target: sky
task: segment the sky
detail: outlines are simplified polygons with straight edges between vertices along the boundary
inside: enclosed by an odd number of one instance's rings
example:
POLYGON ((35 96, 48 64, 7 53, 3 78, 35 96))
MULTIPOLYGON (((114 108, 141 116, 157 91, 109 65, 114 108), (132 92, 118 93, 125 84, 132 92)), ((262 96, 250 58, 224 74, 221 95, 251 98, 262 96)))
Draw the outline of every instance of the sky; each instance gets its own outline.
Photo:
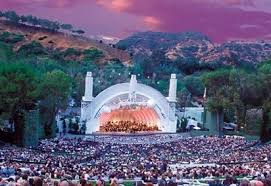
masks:
POLYGON ((18 14, 25 15, 29 14, 62 22, 71 24, 78 28, 85 30, 87 36, 103 35, 124 38, 136 32, 145 31, 177 32, 192 31, 202 32, 215 42, 219 43, 231 40, 271 40, 271 0, 0 0, 0 10, 15 10, 18 14))

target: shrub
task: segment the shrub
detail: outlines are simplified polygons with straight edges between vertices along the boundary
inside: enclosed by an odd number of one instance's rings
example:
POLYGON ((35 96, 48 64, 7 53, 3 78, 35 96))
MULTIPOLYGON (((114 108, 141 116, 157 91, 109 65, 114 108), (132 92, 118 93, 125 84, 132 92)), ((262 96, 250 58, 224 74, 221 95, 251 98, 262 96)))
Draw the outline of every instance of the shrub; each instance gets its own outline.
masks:
POLYGON ((39 43, 34 41, 28 44, 26 44, 22 46, 21 47, 18 51, 18 53, 24 55, 28 56, 35 55, 46 55, 47 53, 46 49, 39 43))
POLYGON ((14 44, 23 40, 24 40, 24 36, 23 35, 19 35, 7 32, 3 32, 0 36, 0 41, 11 44, 14 44))
POLYGON ((103 57, 103 52, 97 49, 86 49, 88 50, 84 50, 83 53, 85 56, 85 58, 83 59, 88 60, 94 60, 98 58, 103 57))
POLYGON ((62 53, 63 57, 72 56, 70 55, 80 56, 82 53, 79 51, 73 48, 69 48, 67 49, 62 53))

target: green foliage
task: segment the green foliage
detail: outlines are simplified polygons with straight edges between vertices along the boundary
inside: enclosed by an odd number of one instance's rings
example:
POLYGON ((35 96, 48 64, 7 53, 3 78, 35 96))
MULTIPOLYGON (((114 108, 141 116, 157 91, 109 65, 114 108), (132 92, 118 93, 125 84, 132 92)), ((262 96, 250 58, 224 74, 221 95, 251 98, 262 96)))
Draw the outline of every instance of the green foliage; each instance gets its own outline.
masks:
POLYGON ((81 54, 81 52, 73 48, 70 48, 66 49, 63 53, 62 51, 62 56, 65 57, 73 55, 78 56, 82 55, 81 54))
POLYGON ((223 115, 225 110, 231 108, 232 106, 231 98, 230 79, 230 69, 220 69, 215 71, 207 73, 202 76, 202 79, 204 84, 207 89, 207 102, 206 104, 209 110, 216 113, 216 127, 220 136, 222 136, 222 132, 223 120, 224 119, 223 115))
POLYGON ((27 17, 23 16, 23 20, 29 24, 34 25, 32 26, 36 26, 39 25, 39 21, 37 17, 30 15, 25 16, 27 17))
POLYGON ((186 118, 182 118, 181 121, 181 127, 182 131, 185 131, 188 123, 188 119, 186 118))
POLYGON ((88 49, 83 51, 77 50, 73 48, 69 48, 64 51, 61 51, 57 49, 52 51, 49 51, 49 57, 51 57, 53 59, 64 62, 66 61, 70 61, 69 58, 74 56, 78 58, 79 58, 82 56, 84 56, 84 59, 79 61, 81 64, 85 62, 92 62, 99 58, 103 57, 103 52, 97 49, 88 49))
POLYGON ((231 95, 230 88, 230 80, 229 82, 230 70, 228 69, 220 69, 215 71, 204 74, 202 77, 203 82, 206 88, 207 88, 208 100, 207 104, 209 109, 213 111, 224 110, 225 108, 229 108, 231 106, 230 95, 231 95))
POLYGON ((271 84, 271 62, 269 61, 265 63, 260 66, 258 72, 259 70, 259 74, 263 82, 262 82, 264 85, 264 95, 266 98, 266 99, 270 100, 271 98, 271 94, 270 90, 271 84))
POLYGON ((7 120, 13 122, 15 125, 15 130, 14 139, 16 143, 21 144, 23 139, 25 115, 25 111, 29 111, 36 108, 36 103, 39 95, 38 86, 39 79, 38 76, 31 67, 26 65, 14 63, 15 64, 1 64, 0 69, 0 115, 1 119, 7 120))
POLYGON ((139 72, 140 72, 145 75, 149 75, 153 73, 154 71, 152 63, 150 62, 150 58, 145 57, 141 56, 135 56, 133 62, 134 60, 134 68, 132 70, 133 73, 138 72, 137 74, 139 74, 139 72))
POLYGON ((73 118, 69 118, 68 121, 68 125, 69 131, 68 132, 72 134, 78 134, 79 132, 79 127, 80 129, 79 125, 79 122, 77 120, 75 121, 74 122, 73 118))
POLYGON ((260 133, 261 125, 263 121, 262 114, 263 114, 261 109, 252 109, 247 111, 247 115, 245 119, 246 119, 246 126, 245 130, 248 134, 253 135, 258 135, 259 137, 260 133))
POLYGON ((41 137, 42 137, 41 133, 41 129, 42 127, 40 125, 39 111, 37 110, 31 110, 33 111, 25 112, 24 113, 24 123, 23 134, 23 138, 21 142, 23 146, 31 147, 31 146, 33 147, 37 145, 38 145, 39 139, 41 137))
POLYGON ((157 81, 155 88, 156 88, 165 95, 166 95, 168 91, 168 87, 169 83, 168 80, 161 80, 157 81))
POLYGON ((60 29, 60 24, 58 22, 54 21, 50 21, 46 19, 38 19, 38 24, 42 27, 48 29, 52 31, 56 31, 60 29))
POLYGON ((11 11, 7 11, 3 13, 3 17, 4 17, 11 22, 16 24, 19 23, 20 19, 20 17, 15 13, 17 12, 11 11))
POLYGON ((128 47, 128 45, 122 44, 121 43, 117 45, 117 48, 121 50, 126 50, 128 47))
POLYGON ((85 86, 85 78, 81 73, 77 73, 73 81, 73 90, 72 97, 74 98, 76 105, 78 105, 79 106, 81 102, 82 97, 84 96, 85 86))
POLYGON ((12 59, 15 55, 13 52, 12 47, 11 45, 0 42, 0 62, 7 62, 12 59))
POLYGON ((70 24, 62 24, 60 25, 61 29, 68 30, 70 30, 74 27, 70 24))
POLYGON ((54 21, 50 21, 46 19, 42 19, 35 17, 31 15, 27 16, 20 16, 15 13, 17 12, 12 11, 8 11, 3 13, 3 17, 4 17, 9 21, 13 23, 18 24, 19 22, 23 23, 27 23, 32 25, 35 26, 39 25, 40 26, 43 28, 48 29, 54 31, 56 31, 60 29, 60 24, 58 22, 54 21))
POLYGON ((45 48, 39 43, 35 41, 32 42, 28 44, 26 44, 20 47, 20 49, 18 51, 19 55, 26 56, 33 56, 46 55, 48 54, 45 48))
POLYGON ((71 85, 70 77, 63 72, 58 70, 55 70, 51 72, 47 72, 43 77, 43 80, 40 85, 39 88, 42 93, 40 96, 41 101, 42 100, 40 104, 41 116, 43 120, 43 124, 45 131, 45 135, 48 136, 52 136, 54 132, 55 131, 53 126, 55 125, 55 118, 57 113, 59 109, 63 109, 66 108, 68 101, 69 94, 71 85))
POLYGON ((80 128, 80 132, 83 134, 85 134, 86 130, 86 124, 87 123, 83 122, 80 128))
POLYGON ((35 59, 29 58, 26 62, 33 66, 33 68, 37 69, 43 73, 50 72, 56 70, 60 70, 64 71, 66 67, 61 64, 56 60, 55 60, 48 58, 38 58, 40 59, 33 58, 35 59))
POLYGON ((187 76, 184 78, 184 82, 185 86, 189 91, 192 95, 199 96, 203 96, 204 90, 204 86, 202 82, 200 77, 193 75, 189 75, 191 76, 187 76))
POLYGON ((135 63, 131 69, 130 70, 132 74, 143 74, 143 69, 139 63, 135 63))
POLYGON ((46 99, 47 98, 51 100, 52 100, 53 105, 55 108, 55 110, 57 110, 61 108, 65 108, 67 103, 67 101, 69 94, 71 84, 70 77, 68 76, 63 72, 58 70, 54 70, 54 71, 46 73, 43 78, 43 82, 41 83, 40 87, 42 94, 43 92, 42 97, 46 99))
POLYGON ((37 99, 38 95, 37 87, 38 83, 38 78, 36 74, 30 66, 19 64, 1 64, 0 69, 0 114, 5 114, 10 116, 21 109, 27 109, 27 110, 35 108, 35 103, 37 99))
POLYGON ((7 32, 3 32, 0 36, 0 41, 5 43, 14 44, 23 40, 24 40, 24 36, 23 35, 19 35, 12 33, 7 32))
POLYGON ((72 33, 75 33, 81 35, 85 33, 85 31, 81 30, 72 30, 72 33))
POLYGON ((183 117, 183 118, 180 119, 182 120, 178 120, 177 123, 177 131, 178 133, 187 131, 186 126, 187 128, 188 120, 188 119, 183 117))
POLYGON ((104 56, 102 51, 101 51, 97 49, 86 49, 88 50, 84 50, 83 53, 85 57, 84 60, 89 61, 90 61, 100 58, 104 56))
POLYGON ((94 93, 95 95, 112 85, 117 83, 121 83, 127 81, 128 78, 129 80, 129 69, 124 66, 123 64, 116 61, 111 61, 111 63, 106 64, 100 67, 100 69, 94 69, 94 72, 96 77, 94 80, 94 93))
POLYGON ((81 30, 72 30, 73 28, 74 27, 70 24, 63 24, 56 21, 52 21, 47 19, 43 19, 30 15, 25 16, 25 15, 20 16, 14 11, 8 11, 4 12, 0 12, 0 17, 3 17, 8 21, 14 24, 25 24, 29 25, 43 27, 41 28, 47 29, 50 31, 57 31, 61 29, 69 31, 73 33, 75 33, 80 34, 80 35, 85 33, 85 31, 81 30))
MULTIPOLYGON (((235 111, 236 120, 238 128, 245 127, 247 131, 252 131, 253 125, 249 122, 248 124, 248 118, 252 118, 249 116, 247 116, 247 108, 261 108, 262 112, 262 121, 260 127, 261 140, 265 141, 271 137, 268 133, 271 127, 271 120, 270 116, 271 108, 271 95, 270 91, 271 83, 271 62, 266 62, 260 65, 259 65, 256 72, 251 71, 246 69, 222 69, 207 73, 203 75, 202 79, 204 84, 207 88, 207 105, 209 110, 217 112, 219 111, 223 111, 227 113, 232 113, 235 111)), ((255 131, 257 130, 259 121, 258 120, 254 122, 255 131)), ((249 119, 249 121, 254 121, 250 119, 249 119)))
POLYGON ((200 65, 197 59, 193 58, 189 58, 184 60, 185 59, 179 58, 175 61, 175 64, 178 69, 186 74, 192 74, 197 71, 200 70, 200 65))
POLYGON ((177 75, 177 80, 178 78, 177 85, 177 92, 182 91, 185 87, 187 89, 184 82, 183 78, 185 78, 181 75, 177 75))
POLYGON ((270 90, 271 84, 271 62, 269 61, 260 66, 258 70, 260 78, 261 79, 263 88, 262 87, 263 95, 262 99, 263 109, 263 121, 261 127, 261 140, 265 142, 266 141, 271 139, 271 135, 269 131, 270 131, 271 127, 271 94, 270 90))
POLYGON ((179 106, 182 107, 187 107, 191 101, 192 97, 191 93, 186 89, 188 88, 185 88, 181 89, 181 90, 177 92, 178 102, 179 106))

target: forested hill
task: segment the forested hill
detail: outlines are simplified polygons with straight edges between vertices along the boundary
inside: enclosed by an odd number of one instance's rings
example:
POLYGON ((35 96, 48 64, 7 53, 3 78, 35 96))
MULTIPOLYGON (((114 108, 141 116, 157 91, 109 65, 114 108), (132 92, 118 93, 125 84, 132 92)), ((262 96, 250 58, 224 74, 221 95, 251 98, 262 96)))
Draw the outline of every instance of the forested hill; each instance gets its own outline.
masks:
POLYGON ((37 72, 42 74, 58 70, 63 72, 72 78, 72 84, 71 91, 69 96, 75 99, 78 106, 84 93, 84 77, 87 71, 92 71, 95 78, 95 88, 94 93, 96 94, 113 84, 123 82, 129 80, 129 72, 132 62, 130 55, 125 51, 119 49, 112 45, 106 44, 101 41, 87 38, 83 36, 84 31, 76 29, 71 25, 52 21, 31 16, 20 16, 13 12, 0 12, 0 65, 12 66, 15 64, 29 66, 37 72))
POLYGON ((141 56, 152 57, 152 55, 161 55, 160 59, 170 62, 175 62, 181 64, 188 63, 192 66, 197 64, 213 66, 222 65, 254 65, 271 58, 271 41, 231 41, 220 44, 214 44, 205 34, 194 32, 173 33, 151 32, 142 32, 132 35, 132 36, 120 41, 117 45, 118 47, 127 51, 135 56, 141 56))
POLYGON ((26 48, 35 43, 37 48, 38 44, 45 49, 49 53, 65 53, 65 59, 70 60, 78 61, 82 61, 87 55, 88 50, 97 50, 102 54, 94 61, 98 64, 104 64, 112 60, 118 60, 125 64, 130 64, 131 60, 129 54, 122 50, 116 48, 112 45, 105 44, 101 41, 91 39, 84 37, 77 33, 70 33, 57 31, 53 31, 49 29, 22 24, 15 24, 2 19, 0 22, 0 31, 1 41, 7 42, 12 45, 12 51, 17 52, 26 48))

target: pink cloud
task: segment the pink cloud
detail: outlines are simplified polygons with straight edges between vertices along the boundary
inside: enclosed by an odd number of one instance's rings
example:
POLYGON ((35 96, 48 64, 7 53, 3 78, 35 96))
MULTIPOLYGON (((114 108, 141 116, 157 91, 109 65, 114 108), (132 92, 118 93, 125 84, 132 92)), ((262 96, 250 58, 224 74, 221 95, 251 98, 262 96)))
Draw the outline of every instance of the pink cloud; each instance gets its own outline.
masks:
POLYGON ((224 0, 224 1, 222 0, 221 2, 228 5, 232 5, 245 6, 254 6, 255 4, 255 0, 224 0))
MULTIPOLYGON (((122 3, 128 3, 132 6, 128 6, 124 9, 121 10, 138 16, 142 16, 145 24, 149 29, 168 32, 193 31, 199 31, 205 33, 213 39, 218 42, 224 41, 230 38, 250 39, 255 38, 259 39, 270 33, 271 29, 271 24, 267 21, 271 19, 271 13, 263 12, 260 9, 256 11, 258 5, 256 0, 218 0, 173 0, 169 1, 159 0, 128 0, 122 3), (247 8, 251 8, 256 9, 253 11, 246 11, 247 8), (246 27, 241 25, 253 25, 253 27, 246 27), (153 26, 154 22, 156 26, 153 26)), ((109 0, 104 0, 108 2, 109 0)))
POLYGON ((161 28, 161 24, 160 20, 155 17, 147 16, 146 17, 145 16, 143 20, 145 24, 146 25, 150 28, 155 29, 159 29, 160 26, 161 28))
POLYGON ((107 7, 107 8, 116 10, 120 11, 124 11, 128 9, 128 8, 132 6, 132 2, 129 0, 96 0, 96 3, 103 6, 107 7))
POLYGON ((88 34, 104 34, 118 36, 127 36, 128 31, 130 35, 134 31, 143 31, 147 30, 171 32, 193 31, 197 31, 205 33, 216 42, 220 42, 228 40, 232 38, 247 39, 263 39, 269 37, 271 30, 271 0, 10 0, 6 1, 0 1, 0 9, 12 9, 17 11, 22 14, 31 14, 47 18, 57 19, 61 21, 71 23, 85 29, 88 34))

